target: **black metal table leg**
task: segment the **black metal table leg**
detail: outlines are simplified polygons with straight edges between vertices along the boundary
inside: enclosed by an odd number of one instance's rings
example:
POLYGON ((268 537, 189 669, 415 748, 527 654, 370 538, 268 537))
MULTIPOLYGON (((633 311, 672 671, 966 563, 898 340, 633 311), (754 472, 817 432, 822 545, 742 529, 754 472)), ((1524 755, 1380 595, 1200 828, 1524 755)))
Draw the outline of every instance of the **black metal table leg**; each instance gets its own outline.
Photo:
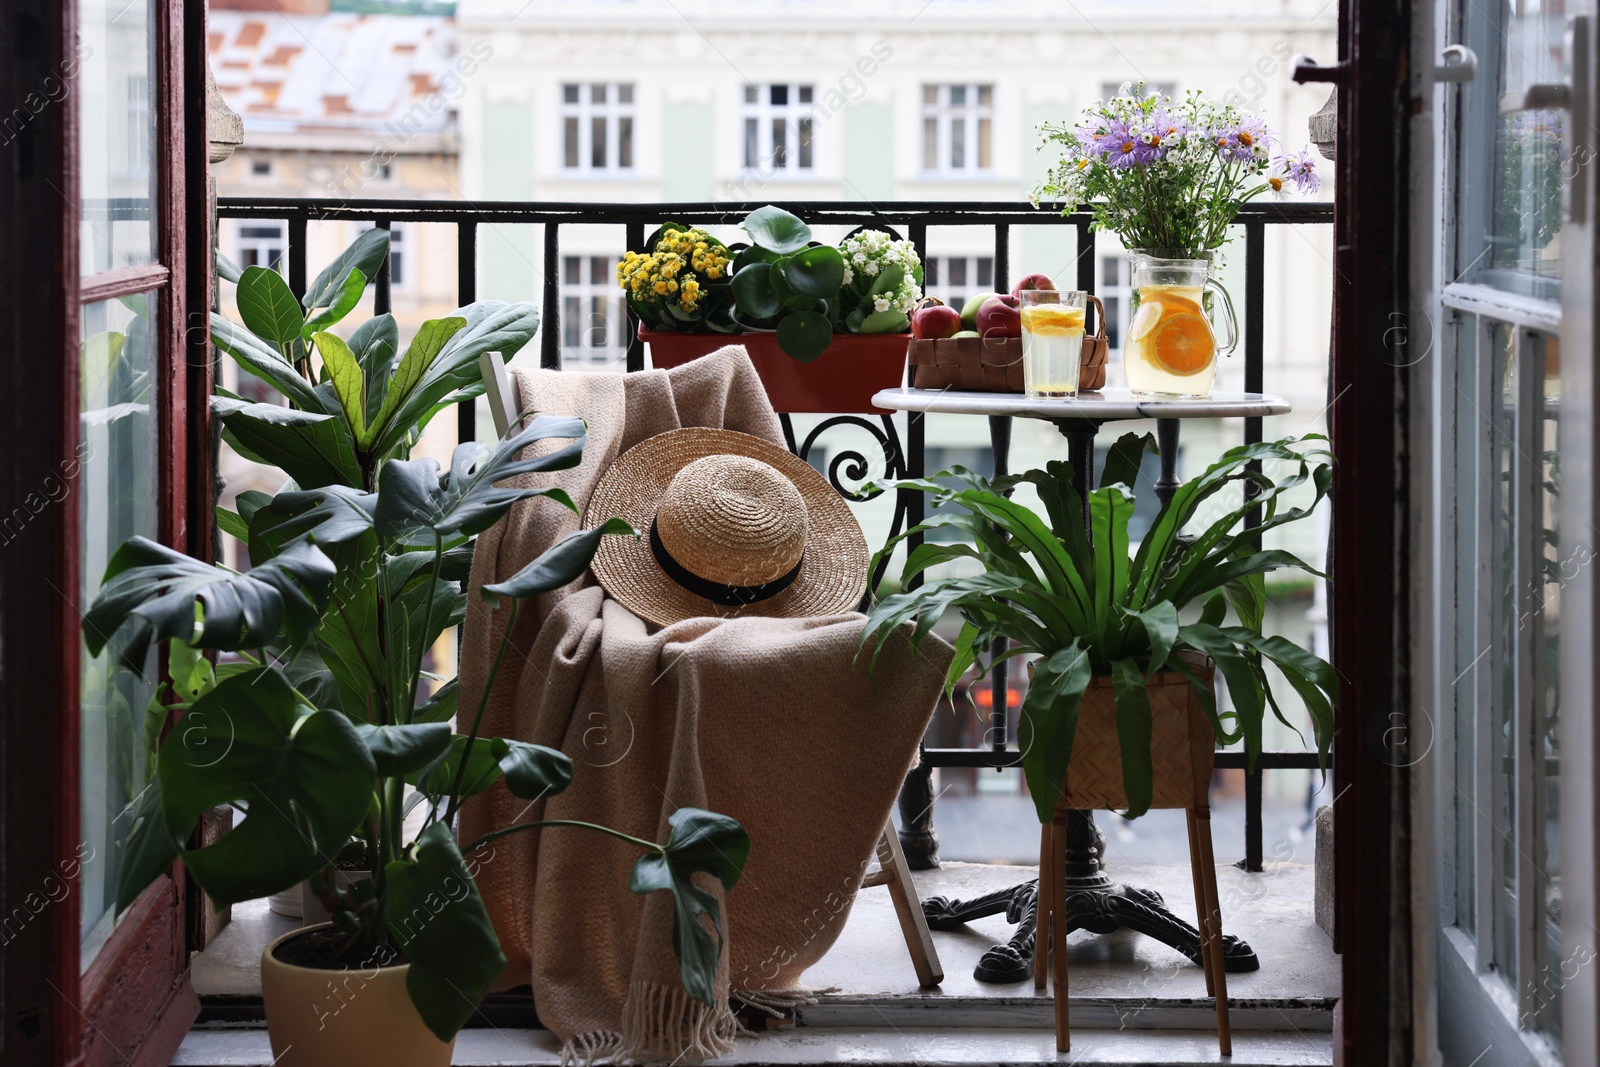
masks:
MULTIPOLYGON (((1105 841, 1090 811, 1068 811, 1065 880, 1069 932, 1083 928, 1101 935, 1123 928, 1146 935, 1181 952, 1197 966, 1202 966, 1198 930, 1169 911, 1161 895, 1155 891, 1116 883, 1103 871, 1105 841)), ((1036 880, 965 901, 933 896, 922 903, 931 929, 952 930, 974 919, 1004 912, 1017 929, 1010 939, 985 951, 973 973, 977 980, 992 983, 1017 983, 1032 977, 1038 902, 1038 884, 1036 880)), ((1090 419, 1059 420, 1057 427, 1067 439, 1077 487, 1085 497, 1087 523, 1087 494, 1093 483, 1093 440, 1099 425, 1090 419)), ((1175 491, 1178 419, 1157 420, 1162 473, 1155 489, 1164 504, 1175 491)), ((1247 943, 1232 935, 1224 935, 1224 971, 1235 973, 1259 970, 1259 959, 1247 943)))

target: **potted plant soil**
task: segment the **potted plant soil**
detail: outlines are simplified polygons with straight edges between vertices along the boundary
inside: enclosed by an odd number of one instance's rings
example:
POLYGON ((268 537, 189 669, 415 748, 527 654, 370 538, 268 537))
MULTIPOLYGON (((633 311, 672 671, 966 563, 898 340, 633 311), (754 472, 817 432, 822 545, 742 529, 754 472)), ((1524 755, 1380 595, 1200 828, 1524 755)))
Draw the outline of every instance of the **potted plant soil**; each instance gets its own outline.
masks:
MULTIPOLYGON (((142 673, 157 642, 166 645, 165 711, 179 720, 160 747, 151 785, 135 801, 117 893, 119 913, 179 859, 218 908, 291 889, 308 879, 331 920, 280 937, 263 954, 261 979, 276 1065, 448 1064, 456 1031, 470 1018, 507 962, 473 879, 487 841, 542 824, 524 822, 460 844, 452 829, 463 800, 501 782, 518 798, 546 798, 570 784, 574 766, 561 751, 480 733, 493 670, 477 708, 457 708, 456 682, 424 671, 427 650, 464 617, 473 540, 521 500, 542 496, 571 508, 560 491, 504 485, 510 478, 577 465, 586 439, 582 419, 554 416, 518 420, 498 442, 462 444, 445 472, 432 458, 410 459, 407 453, 432 415, 483 389, 477 361, 482 351, 515 352, 538 328, 533 306, 480 302, 423 325, 402 351, 394 318, 381 314, 343 337, 328 331, 356 305, 387 252, 387 231, 365 233, 315 280, 302 301, 272 269, 222 270, 237 286, 242 325, 214 316, 212 339, 242 367, 277 388, 289 406, 253 403, 219 392, 212 405, 225 439, 245 457, 279 468, 289 487, 275 495, 241 493, 237 511, 218 509, 218 525, 246 545, 252 567, 242 574, 136 537, 115 552, 82 627, 91 653, 110 647, 126 669, 142 673), (214 844, 190 847, 199 816, 224 803, 244 817, 214 844), (335 856, 355 840, 369 873, 335 872, 335 856), (421 807, 422 829, 406 833, 406 816, 421 807), (561 446, 523 455, 546 440, 561 446)), ((749 849, 748 837, 732 818, 680 808, 664 845, 589 824, 563 823, 621 838, 642 851, 634 882, 701 898, 712 923, 685 922, 675 943, 689 995, 708 1001, 723 927, 718 905, 689 883, 699 871, 732 888, 749 849)), ((583 574, 602 537, 634 532, 613 520, 563 539, 511 578, 480 592, 507 613, 497 667, 522 599, 559 588, 583 574)))
POLYGON ((668 222, 648 239, 645 252, 629 252, 618 267, 618 278, 631 308, 641 318, 640 338, 649 344, 653 367, 675 367, 730 343, 744 344, 776 409, 786 412, 853 413, 878 412, 869 402, 875 392, 901 384, 911 313, 921 296, 922 268, 913 245, 879 230, 860 230, 835 248, 813 241, 811 228, 791 213, 769 205, 753 212, 741 223, 751 242, 727 247, 705 230, 668 222))
POLYGON ((1332 665, 1285 639, 1263 634, 1264 574, 1287 566, 1318 573, 1289 552, 1252 547, 1259 535, 1304 518, 1327 493, 1332 474, 1323 449, 1295 450, 1293 439, 1240 446, 1176 490, 1135 550, 1128 535, 1141 452, 1155 450, 1152 436, 1127 434, 1109 451, 1101 487, 1082 499, 1065 462, 990 482, 958 467, 936 477, 956 482, 902 481, 899 485, 933 494, 937 518, 890 539, 873 566, 907 536, 928 530, 959 531, 969 543, 924 543, 909 553, 901 579, 902 588, 934 565, 961 559, 965 571, 880 600, 869 618, 863 641, 915 620, 914 643, 922 640, 947 609, 957 610, 963 621, 946 684, 949 690, 975 665, 983 677, 1001 659, 1034 654, 1032 681, 1021 708, 1020 760, 1042 824, 1051 822, 1070 765, 1074 778, 1118 776, 1128 818, 1148 810, 1154 791, 1152 752, 1188 744, 1184 715, 1152 715, 1152 702, 1171 704, 1166 688, 1186 681, 1210 722, 1218 744, 1242 741, 1252 764, 1260 752, 1267 708, 1287 725, 1265 673, 1268 662, 1279 670, 1310 712, 1318 752, 1325 758, 1331 741, 1337 685, 1332 665), (1218 711, 1208 660, 1225 679, 1234 710, 1218 711), (1042 516, 1006 495, 1025 484, 1034 488, 1046 511, 1042 516), (1286 507, 1284 495, 1309 483, 1315 497, 1307 507, 1286 507), (1255 488, 1227 506, 1219 494, 1231 485, 1255 488), (1260 528, 1242 529, 1243 518, 1254 506, 1264 509, 1260 528), (1088 723, 1098 740, 1078 757, 1088 723), (1276 478, 1251 468, 1253 462, 1279 466, 1276 478), (1003 638, 1006 648, 997 658, 990 650, 1003 638))

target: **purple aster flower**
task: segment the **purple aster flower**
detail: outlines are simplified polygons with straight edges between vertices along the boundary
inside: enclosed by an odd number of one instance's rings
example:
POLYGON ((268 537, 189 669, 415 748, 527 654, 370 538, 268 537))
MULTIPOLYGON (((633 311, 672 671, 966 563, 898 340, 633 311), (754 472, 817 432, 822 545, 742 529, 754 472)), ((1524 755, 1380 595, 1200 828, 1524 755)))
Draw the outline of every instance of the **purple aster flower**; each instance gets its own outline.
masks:
POLYGON ((1276 156, 1272 163, 1273 170, 1294 185, 1301 194, 1315 193, 1320 190, 1321 179, 1316 170, 1317 162, 1309 147, 1302 147, 1296 152, 1276 156))
POLYGON ((1117 168, 1129 168, 1149 161, 1149 149, 1130 131, 1125 130, 1121 140, 1108 146, 1106 150, 1106 158, 1110 165, 1117 168))
POLYGON ((1108 123, 1097 132, 1096 143, 1102 155, 1110 156, 1123 150, 1122 146, 1135 139, 1126 121, 1118 119, 1108 123))

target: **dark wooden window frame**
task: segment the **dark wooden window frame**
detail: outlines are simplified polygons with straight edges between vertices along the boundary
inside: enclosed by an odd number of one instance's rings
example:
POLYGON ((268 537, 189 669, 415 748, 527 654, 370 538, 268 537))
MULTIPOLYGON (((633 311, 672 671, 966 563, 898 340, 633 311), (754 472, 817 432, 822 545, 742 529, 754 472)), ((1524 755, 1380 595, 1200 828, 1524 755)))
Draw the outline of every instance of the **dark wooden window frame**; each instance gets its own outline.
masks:
MULTIPOLYGON (((199 1007, 189 982, 185 882, 177 869, 137 900, 86 970, 79 972, 80 912, 76 864, 80 839, 79 690, 81 641, 76 597, 81 577, 77 475, 80 308, 84 303, 147 291, 157 311, 151 355, 152 395, 157 411, 159 537, 167 544, 205 555, 209 525, 190 522, 208 500, 207 425, 210 240, 206 192, 205 9, 183 0, 152 0, 156 145, 153 213, 156 264, 79 277, 77 87, 71 84, 15 129, 0 174, 0 347, 8 370, 0 411, 0 522, 10 518, 0 550, 0 914, 6 923, 0 960, 0 1058, 8 1065, 166 1064, 199 1007), (67 485, 59 500, 48 490, 47 477, 67 485)), ((43 88, 60 83, 77 48, 75 0, 11 0, 0 19, 0 95, 6 114, 43 88)))

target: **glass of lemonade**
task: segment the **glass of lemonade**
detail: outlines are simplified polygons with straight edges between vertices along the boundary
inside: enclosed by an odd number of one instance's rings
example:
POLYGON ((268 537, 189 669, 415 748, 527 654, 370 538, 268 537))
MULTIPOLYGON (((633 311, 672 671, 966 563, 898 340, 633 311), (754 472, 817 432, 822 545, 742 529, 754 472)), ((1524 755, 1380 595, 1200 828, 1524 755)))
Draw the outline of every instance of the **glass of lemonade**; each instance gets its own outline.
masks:
POLYGON ((1021 319, 1025 395, 1031 398, 1053 398, 1074 397, 1078 394, 1086 316, 1086 293, 1081 291, 1023 290, 1018 294, 1021 319))
POLYGON ((1209 264, 1203 260, 1175 260, 1142 256, 1135 259, 1133 274, 1133 314, 1124 343, 1124 362, 1129 390, 1139 395, 1161 397, 1208 397, 1214 377, 1216 355, 1230 353, 1237 341, 1237 330, 1228 293, 1218 282, 1209 278, 1209 264), (1226 334, 1226 342, 1218 346, 1206 304, 1208 293, 1216 294, 1226 334))

